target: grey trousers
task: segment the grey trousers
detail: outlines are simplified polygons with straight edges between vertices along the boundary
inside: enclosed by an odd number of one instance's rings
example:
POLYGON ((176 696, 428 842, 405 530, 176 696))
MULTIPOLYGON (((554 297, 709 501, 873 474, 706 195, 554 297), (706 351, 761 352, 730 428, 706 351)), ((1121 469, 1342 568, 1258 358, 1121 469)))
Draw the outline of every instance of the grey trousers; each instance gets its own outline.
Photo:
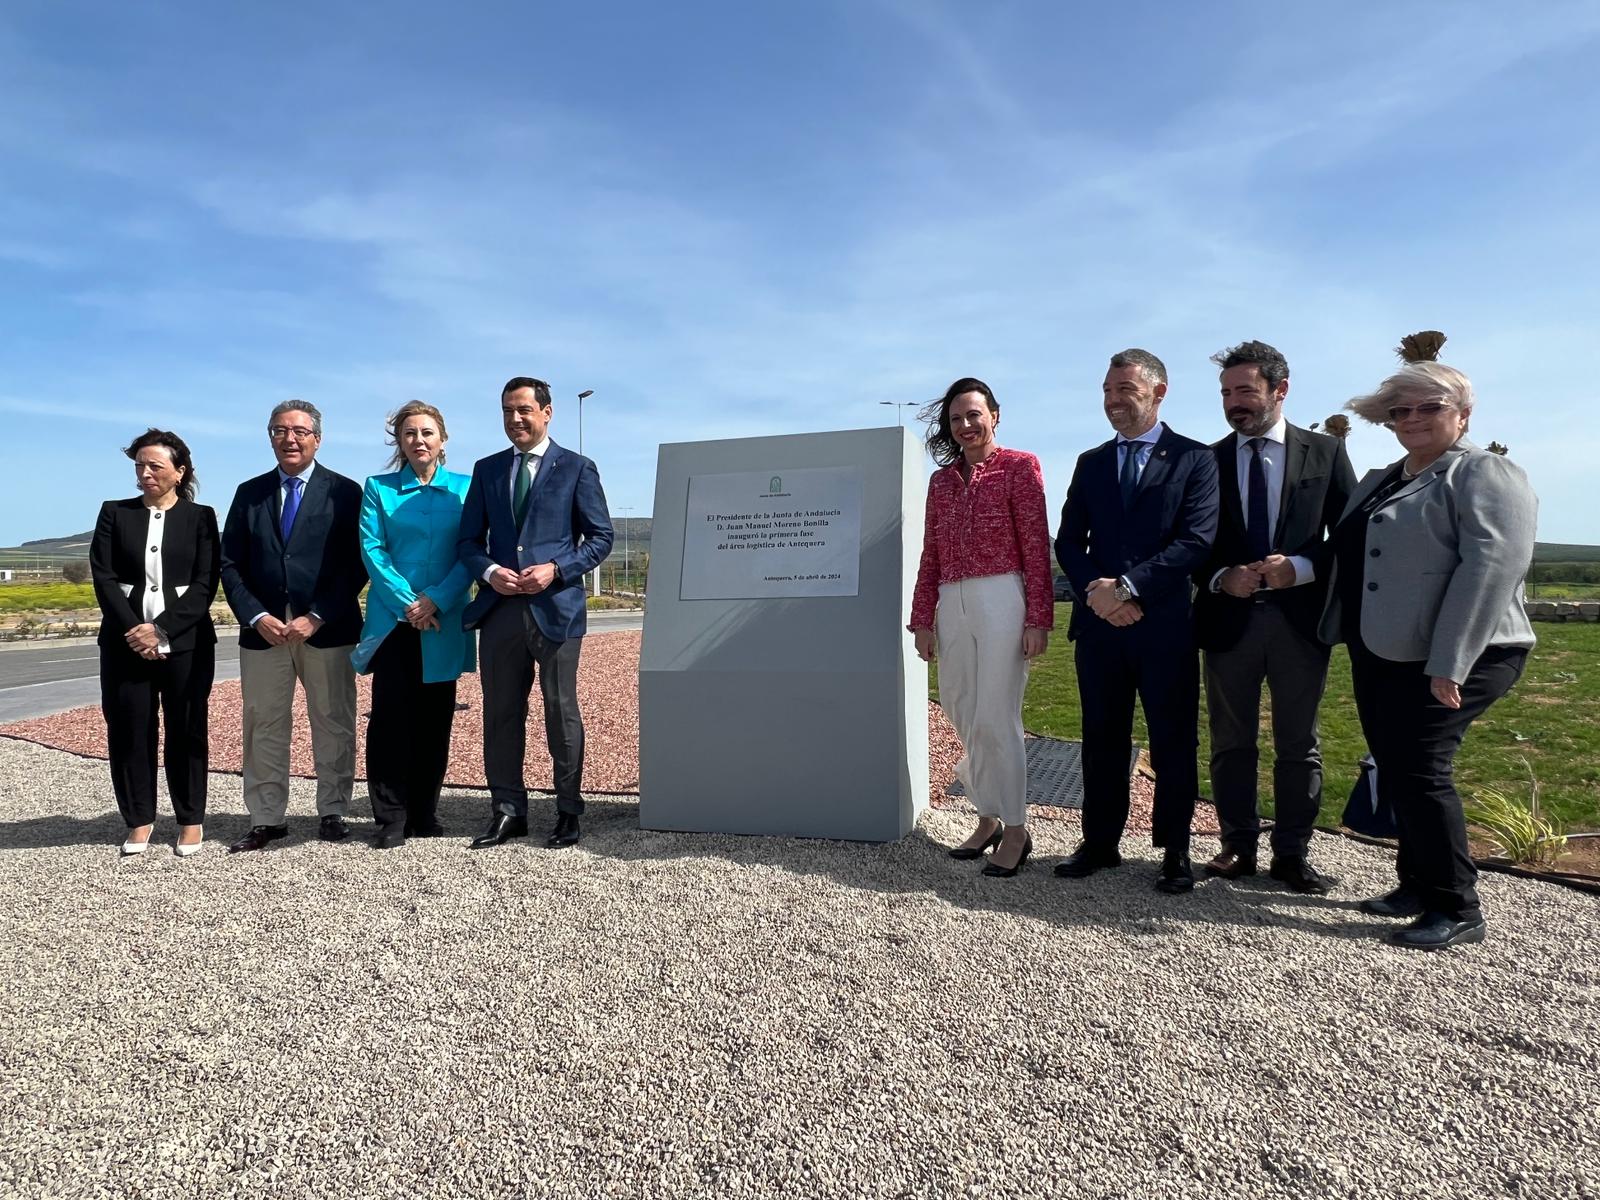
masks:
POLYGON ((1306 638, 1271 600, 1253 603, 1244 633, 1230 650, 1205 652, 1205 680, 1211 739, 1210 779, 1225 848, 1253 854, 1260 834, 1257 797, 1261 692, 1264 681, 1271 696, 1271 726, 1275 754, 1273 772, 1275 820, 1270 843, 1275 856, 1304 857, 1322 800, 1323 774, 1317 716, 1327 677, 1330 647, 1306 638))
POLYGON ((351 660, 352 646, 317 648, 301 643, 240 651, 241 689, 243 704, 243 797, 253 825, 281 826, 286 821, 295 681, 298 677, 305 694, 317 782, 318 816, 347 815, 354 786, 357 692, 351 660))
POLYGON ((526 601, 505 597, 489 613, 480 627, 479 670, 483 696, 484 765, 494 813, 525 817, 529 798, 524 773, 529 698, 536 672, 542 696, 547 747, 553 763, 553 784, 558 812, 577 815, 584 811, 581 784, 584 754, 584 732, 577 694, 577 676, 582 637, 552 642, 542 634, 526 601))

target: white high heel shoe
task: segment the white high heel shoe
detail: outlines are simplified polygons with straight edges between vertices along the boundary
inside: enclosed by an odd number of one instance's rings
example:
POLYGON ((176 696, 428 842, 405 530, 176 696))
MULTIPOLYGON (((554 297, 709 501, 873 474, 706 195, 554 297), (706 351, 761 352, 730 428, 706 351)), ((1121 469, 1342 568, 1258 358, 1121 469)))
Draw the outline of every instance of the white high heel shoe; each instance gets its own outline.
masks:
POLYGON ((147 835, 146 840, 141 842, 135 842, 131 840, 125 840, 120 849, 121 856, 132 856, 144 853, 149 845, 149 835, 147 835))
POLYGON ((176 855, 180 857, 190 857, 200 852, 204 844, 203 829, 201 839, 193 843, 186 844, 180 841, 174 847, 176 855))

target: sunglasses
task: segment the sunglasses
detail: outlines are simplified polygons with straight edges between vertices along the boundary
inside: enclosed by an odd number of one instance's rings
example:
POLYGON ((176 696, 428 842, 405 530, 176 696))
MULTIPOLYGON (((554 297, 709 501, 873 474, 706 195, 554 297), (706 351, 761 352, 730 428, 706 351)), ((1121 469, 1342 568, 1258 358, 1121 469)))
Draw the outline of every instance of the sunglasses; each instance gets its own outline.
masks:
POLYGON ((1387 410, 1388 421, 1392 424, 1398 424, 1414 414, 1424 417, 1432 417, 1442 411, 1453 409, 1454 405, 1444 402, 1435 401, 1422 403, 1414 406, 1394 406, 1387 410))

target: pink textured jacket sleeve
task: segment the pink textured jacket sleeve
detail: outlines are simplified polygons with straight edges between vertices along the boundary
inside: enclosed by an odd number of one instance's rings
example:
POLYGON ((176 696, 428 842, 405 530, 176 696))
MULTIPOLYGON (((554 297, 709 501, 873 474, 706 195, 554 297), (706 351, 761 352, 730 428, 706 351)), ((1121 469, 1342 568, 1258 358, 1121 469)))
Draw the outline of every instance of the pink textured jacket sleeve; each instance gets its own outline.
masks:
POLYGON ((1021 556, 1025 596, 1025 627, 1047 630, 1054 629, 1054 603, 1051 573, 1051 549, 1045 488, 1041 465, 1035 455, 1023 453, 1024 463, 1011 473, 1009 495, 1014 527, 1021 556))

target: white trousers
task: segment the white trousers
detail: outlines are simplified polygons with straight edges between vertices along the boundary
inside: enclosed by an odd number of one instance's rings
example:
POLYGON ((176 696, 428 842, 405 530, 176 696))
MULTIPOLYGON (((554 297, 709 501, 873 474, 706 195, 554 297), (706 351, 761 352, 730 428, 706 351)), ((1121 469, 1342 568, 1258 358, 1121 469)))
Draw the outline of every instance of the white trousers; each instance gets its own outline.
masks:
POLYGON ((980 815, 998 817, 1007 825, 1024 825, 1026 818, 1026 766, 1021 710, 1028 666, 1021 647, 1025 620, 1025 597, 1022 577, 1016 573, 965 579, 940 585, 936 621, 940 702, 966 752, 955 771, 980 815))
POLYGON ((351 660, 352 646, 318 648, 299 643, 239 652, 243 707, 243 797, 253 825, 283 825, 287 812, 294 691, 297 677, 304 689, 317 779, 317 811, 320 816, 347 815, 353 790, 355 759, 357 692, 351 660))

